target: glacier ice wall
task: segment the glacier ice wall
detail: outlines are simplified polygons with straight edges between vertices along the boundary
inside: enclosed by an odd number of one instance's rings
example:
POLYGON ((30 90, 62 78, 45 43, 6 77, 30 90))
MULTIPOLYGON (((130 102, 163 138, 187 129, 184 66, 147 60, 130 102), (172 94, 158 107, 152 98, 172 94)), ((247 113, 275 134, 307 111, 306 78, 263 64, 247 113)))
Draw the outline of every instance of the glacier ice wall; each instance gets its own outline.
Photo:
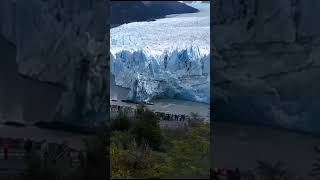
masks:
POLYGON ((110 30, 110 46, 111 72, 114 76, 116 85, 130 89, 127 99, 139 101, 148 101, 160 97, 167 97, 206 103, 210 103, 210 57, 209 53, 210 45, 210 4, 204 4, 202 5, 194 5, 199 9, 198 13, 171 15, 165 18, 149 22, 135 22, 122 25, 110 30))
POLYGON ((111 72, 115 77, 115 81, 118 86, 129 88, 131 89, 128 96, 128 99, 140 101, 148 101, 154 98, 161 97, 167 97, 209 103, 210 89, 209 90, 210 82, 210 60, 209 55, 201 55, 198 48, 192 47, 184 50, 174 50, 171 52, 165 52, 161 55, 155 57, 147 55, 143 50, 131 52, 125 50, 111 56, 111 72))

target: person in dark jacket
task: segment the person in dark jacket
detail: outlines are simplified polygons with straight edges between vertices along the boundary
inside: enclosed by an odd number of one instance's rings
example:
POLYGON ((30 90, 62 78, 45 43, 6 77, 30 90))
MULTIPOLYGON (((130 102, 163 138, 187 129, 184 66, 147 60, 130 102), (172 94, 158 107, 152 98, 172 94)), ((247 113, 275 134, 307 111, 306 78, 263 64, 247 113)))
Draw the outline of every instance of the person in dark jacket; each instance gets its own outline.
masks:
POLYGON ((8 142, 5 142, 3 147, 4 149, 4 159, 8 160, 6 159, 8 159, 9 149, 10 147, 8 142))
POLYGON ((241 174, 239 169, 237 167, 234 172, 234 180, 241 180, 241 174))
POLYGON ((31 140, 29 139, 28 138, 24 145, 25 152, 27 156, 31 153, 32 149, 32 145, 33 145, 31 140))

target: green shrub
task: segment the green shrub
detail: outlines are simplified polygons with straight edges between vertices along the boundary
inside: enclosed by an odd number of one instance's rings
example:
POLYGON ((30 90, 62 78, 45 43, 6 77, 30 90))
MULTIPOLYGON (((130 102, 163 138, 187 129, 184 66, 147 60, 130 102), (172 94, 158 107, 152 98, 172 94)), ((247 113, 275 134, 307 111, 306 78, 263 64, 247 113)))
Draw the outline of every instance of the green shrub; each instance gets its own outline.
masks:
POLYGON ((114 120, 112 120, 111 124, 111 128, 112 132, 113 130, 124 131, 129 129, 131 125, 129 118, 124 113, 120 113, 114 120))
POLYGON ((133 134, 138 144, 138 145, 147 144, 154 150, 160 150, 161 143, 163 138, 161 132, 159 124, 159 121, 156 115, 151 111, 147 109, 146 108, 145 110, 143 106, 139 106, 141 107, 138 107, 137 113, 135 117, 133 126, 132 130, 132 134, 133 134))

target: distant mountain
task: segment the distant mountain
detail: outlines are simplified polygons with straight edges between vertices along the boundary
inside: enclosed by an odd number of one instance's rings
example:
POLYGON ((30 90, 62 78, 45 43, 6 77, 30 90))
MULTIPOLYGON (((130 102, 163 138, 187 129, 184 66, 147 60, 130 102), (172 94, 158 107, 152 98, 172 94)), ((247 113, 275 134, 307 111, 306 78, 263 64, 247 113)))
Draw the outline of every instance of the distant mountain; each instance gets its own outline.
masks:
POLYGON ((164 17, 167 15, 174 14, 189 13, 193 13, 198 12, 198 10, 183 3, 175 1, 167 1, 163 2, 159 1, 118 1, 120 2, 115 1, 111 1, 111 27, 114 27, 126 23, 138 21, 149 21, 164 17))

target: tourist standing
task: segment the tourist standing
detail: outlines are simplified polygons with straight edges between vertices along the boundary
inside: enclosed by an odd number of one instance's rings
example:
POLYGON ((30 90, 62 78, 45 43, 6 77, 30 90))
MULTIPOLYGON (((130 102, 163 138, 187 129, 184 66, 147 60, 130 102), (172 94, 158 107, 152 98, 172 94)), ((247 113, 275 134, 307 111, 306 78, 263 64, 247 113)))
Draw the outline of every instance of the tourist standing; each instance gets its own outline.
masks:
POLYGON ((241 173, 239 169, 240 168, 236 168, 234 172, 234 179, 237 180, 241 180, 241 173))
POLYGON ((10 143, 6 142, 4 144, 4 159, 7 160, 8 159, 9 147, 10 149, 9 145, 9 144, 10 143))
POLYGON ((32 150, 32 141, 30 139, 26 139, 28 140, 26 141, 24 146, 25 150, 25 156, 29 156, 32 150))
POLYGON ((47 161, 49 157, 49 146, 47 141, 45 140, 43 140, 41 144, 41 150, 43 161, 44 159, 43 163, 46 168, 47 165, 47 161))
POLYGON ((223 168, 223 170, 222 168, 219 174, 221 176, 219 178, 222 180, 228 180, 228 174, 227 170, 223 168))

